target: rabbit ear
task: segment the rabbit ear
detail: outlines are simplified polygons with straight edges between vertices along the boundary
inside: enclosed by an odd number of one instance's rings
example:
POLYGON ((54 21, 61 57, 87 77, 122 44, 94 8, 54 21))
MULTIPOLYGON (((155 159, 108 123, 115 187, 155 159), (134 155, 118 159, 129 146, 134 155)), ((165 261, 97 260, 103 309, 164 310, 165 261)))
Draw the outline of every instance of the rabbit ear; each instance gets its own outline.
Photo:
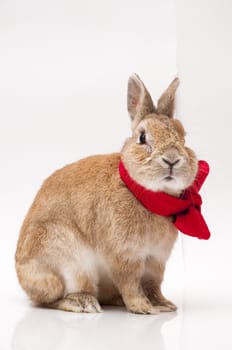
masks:
POLYGON ((127 101, 128 111, 132 121, 132 126, 133 128, 143 119, 145 115, 155 112, 155 108, 151 97, 145 86, 137 74, 133 74, 129 79, 128 84, 128 88, 127 101))
POLYGON ((179 79, 177 78, 175 78, 161 96, 158 101, 157 106, 157 110, 158 114, 162 114, 166 115, 171 118, 173 118, 174 113, 175 101, 175 96, 176 90, 179 84, 179 79))

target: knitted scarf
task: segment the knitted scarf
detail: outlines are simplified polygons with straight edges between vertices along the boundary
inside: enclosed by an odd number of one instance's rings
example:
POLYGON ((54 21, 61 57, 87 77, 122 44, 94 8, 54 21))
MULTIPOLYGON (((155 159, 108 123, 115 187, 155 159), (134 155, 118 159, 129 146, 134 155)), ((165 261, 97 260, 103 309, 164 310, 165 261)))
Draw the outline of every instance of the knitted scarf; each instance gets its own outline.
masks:
POLYGON ((121 160, 119 164, 119 172, 122 180, 128 188, 141 203, 145 208, 154 213, 159 215, 168 217, 173 216, 173 223, 179 231, 187 235, 201 239, 209 239, 210 233, 206 223, 201 213, 201 208, 202 200, 199 191, 209 172, 209 164, 202 160, 198 162, 198 171, 194 181, 191 186, 186 189, 179 198, 173 196, 163 192, 156 192, 149 190, 135 182, 130 176, 121 160))

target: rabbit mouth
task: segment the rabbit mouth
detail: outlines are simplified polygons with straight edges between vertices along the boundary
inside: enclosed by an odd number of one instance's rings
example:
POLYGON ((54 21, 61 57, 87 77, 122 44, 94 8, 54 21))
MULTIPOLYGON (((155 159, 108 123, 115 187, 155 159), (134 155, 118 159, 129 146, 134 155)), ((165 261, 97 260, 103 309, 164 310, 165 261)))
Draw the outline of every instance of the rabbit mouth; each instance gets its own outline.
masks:
POLYGON ((169 181, 175 180, 174 179, 174 177, 169 175, 165 177, 164 180, 169 181))

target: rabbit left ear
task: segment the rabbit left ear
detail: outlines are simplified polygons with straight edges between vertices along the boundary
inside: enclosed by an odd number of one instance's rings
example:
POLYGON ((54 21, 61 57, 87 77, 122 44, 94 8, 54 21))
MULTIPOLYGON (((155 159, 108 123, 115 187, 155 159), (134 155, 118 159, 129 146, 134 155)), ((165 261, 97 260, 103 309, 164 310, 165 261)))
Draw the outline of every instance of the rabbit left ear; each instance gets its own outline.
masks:
POLYGON ((128 84, 127 105, 129 114, 131 118, 132 122, 132 128, 136 127, 143 118, 148 114, 153 113, 155 112, 155 108, 151 97, 148 91, 142 81, 137 74, 133 74, 129 79, 128 84))
POLYGON ((161 96, 158 101, 157 106, 157 110, 158 114, 162 114, 167 116, 171 118, 173 118, 174 113, 175 101, 175 95, 177 88, 179 84, 179 79, 177 78, 175 78, 161 96))

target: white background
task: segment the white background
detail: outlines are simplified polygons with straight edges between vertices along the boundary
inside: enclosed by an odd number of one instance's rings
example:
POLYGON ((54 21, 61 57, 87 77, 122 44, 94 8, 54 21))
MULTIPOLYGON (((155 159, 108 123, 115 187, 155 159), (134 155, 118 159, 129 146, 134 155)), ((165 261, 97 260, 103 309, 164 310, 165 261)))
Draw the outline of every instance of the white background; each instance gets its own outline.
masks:
POLYGON ((139 348, 144 347, 164 350, 216 348, 231 349, 232 343, 230 332, 232 304, 230 295, 232 290, 230 267, 232 262, 231 254, 230 193, 231 169, 230 162, 231 136, 231 45, 231 1, 186 1, 182 0, 144 1, 63 1, 1 0, 0 5, 0 156, 1 163, 0 181, 0 206, 1 212, 0 233, 0 345, 1 349, 65 349, 116 348, 116 343, 120 338, 122 348, 130 347, 139 348), (107 309, 103 315, 76 315, 55 311, 39 310, 32 308, 18 285, 14 270, 14 254, 20 226, 36 192, 44 179, 57 168, 91 154, 108 153, 120 150, 124 140, 131 133, 126 108, 126 92, 128 75, 136 71, 142 78, 155 100, 177 73, 182 80, 178 95, 178 113, 188 132, 188 142, 201 158, 208 160, 211 165, 211 173, 204 187, 204 213, 212 232, 212 238, 207 242, 181 236, 168 267, 164 288, 169 296, 179 305, 178 315, 146 316, 129 315, 123 310, 107 309))
POLYGON ((194 147, 198 155, 208 160, 211 166, 211 173, 204 187, 204 212, 212 233, 212 238, 207 242, 201 242, 185 239, 184 244, 185 259, 184 263, 186 271, 185 278, 186 293, 187 297, 186 308, 191 305, 194 310, 192 314, 187 312, 184 319, 184 330, 183 341, 187 350, 194 347, 209 348, 232 349, 231 329, 232 316, 232 282, 231 267, 232 263, 231 246, 232 242, 231 229, 231 189, 232 169, 230 160, 232 145, 231 131, 232 127, 231 110, 232 88, 231 90, 232 70, 231 66, 232 58, 232 3, 227 0, 219 1, 204 1, 177 0, 177 64, 182 83, 179 90, 178 111, 189 133, 188 141, 190 145, 194 147), (192 342, 193 331, 198 343, 192 342))

